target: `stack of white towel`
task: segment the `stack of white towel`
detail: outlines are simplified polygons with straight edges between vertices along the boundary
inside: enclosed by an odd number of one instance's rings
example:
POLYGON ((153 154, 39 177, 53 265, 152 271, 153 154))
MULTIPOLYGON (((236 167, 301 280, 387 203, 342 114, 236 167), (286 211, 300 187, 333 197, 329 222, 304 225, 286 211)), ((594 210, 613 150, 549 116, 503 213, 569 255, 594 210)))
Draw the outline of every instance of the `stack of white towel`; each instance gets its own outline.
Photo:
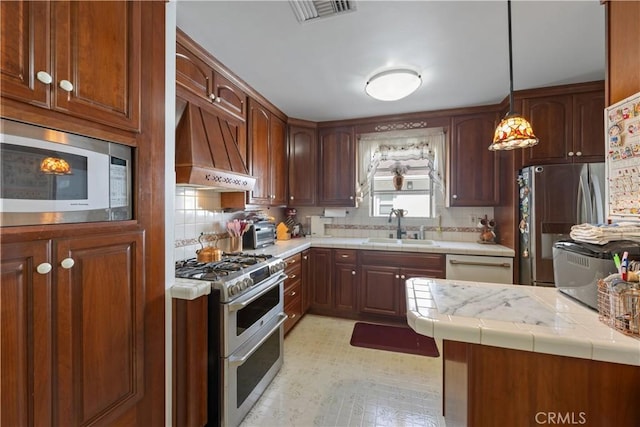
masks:
POLYGON ((577 241, 596 244, 603 245, 611 241, 624 240, 640 240, 640 223, 636 222, 618 222, 620 223, 595 225, 587 223, 571 226, 570 237, 577 241))

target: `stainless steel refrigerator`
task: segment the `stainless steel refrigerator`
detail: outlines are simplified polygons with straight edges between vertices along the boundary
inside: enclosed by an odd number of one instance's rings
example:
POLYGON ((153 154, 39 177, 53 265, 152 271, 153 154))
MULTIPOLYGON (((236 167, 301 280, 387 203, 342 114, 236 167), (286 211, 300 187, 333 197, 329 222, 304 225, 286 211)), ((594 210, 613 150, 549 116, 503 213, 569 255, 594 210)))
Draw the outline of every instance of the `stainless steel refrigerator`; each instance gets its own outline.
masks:
POLYGON ((605 193, 605 163, 587 163, 585 164, 572 164, 533 166, 521 170, 519 175, 520 223, 519 221, 520 239, 519 260, 520 284, 542 286, 554 286, 553 261, 553 244, 560 239, 569 238, 571 226, 584 223, 599 224, 605 222, 606 214, 604 201, 605 193))

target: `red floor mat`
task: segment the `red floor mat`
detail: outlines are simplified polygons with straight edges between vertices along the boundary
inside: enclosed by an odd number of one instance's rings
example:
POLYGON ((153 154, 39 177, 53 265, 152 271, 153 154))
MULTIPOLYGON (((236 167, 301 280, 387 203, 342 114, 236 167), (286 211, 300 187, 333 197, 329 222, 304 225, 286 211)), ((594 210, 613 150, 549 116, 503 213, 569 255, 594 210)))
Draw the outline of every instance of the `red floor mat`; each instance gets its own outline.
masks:
POLYGON ((433 338, 418 334, 408 327, 403 327, 373 324, 357 322, 354 327, 350 343, 351 345, 361 347, 398 352, 421 355, 432 357, 438 357, 439 353, 437 346, 433 338))

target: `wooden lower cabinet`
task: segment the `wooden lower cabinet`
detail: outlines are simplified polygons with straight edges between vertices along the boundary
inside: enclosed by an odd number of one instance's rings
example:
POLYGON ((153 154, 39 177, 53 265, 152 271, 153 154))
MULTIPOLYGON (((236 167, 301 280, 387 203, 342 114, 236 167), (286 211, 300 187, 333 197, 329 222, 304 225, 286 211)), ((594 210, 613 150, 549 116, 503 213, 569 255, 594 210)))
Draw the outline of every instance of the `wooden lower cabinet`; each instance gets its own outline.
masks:
POLYGON ((360 289, 360 300, 359 309, 361 313, 399 317, 406 317, 406 297, 405 284, 406 280, 416 277, 422 277, 445 278, 444 256, 439 254, 413 254, 378 251, 361 251, 361 259, 360 274, 361 278, 360 289))
POLYGON ((288 277, 285 281, 284 286, 284 309, 288 317, 284 325, 284 331, 286 335, 301 318, 303 314, 302 271, 302 253, 297 253, 285 259, 286 266, 285 271, 288 277))
POLYGON ((360 318, 381 316, 397 320, 406 316, 405 281, 415 277, 445 278, 444 254, 430 254, 343 249, 311 248, 311 255, 309 283, 312 289, 311 311, 318 314, 333 315, 341 317, 360 318))
POLYGON ((636 366, 569 357, 452 341, 443 340, 443 399, 444 415, 447 427, 522 426, 555 425, 578 425, 604 427, 609 426, 636 426, 640 417, 640 406, 636 404, 640 389, 640 369, 636 366))
POLYGON ((2 243, 1 262, 0 312, 2 328, 0 338, 0 397, 1 401, 0 424, 4 426, 41 425, 108 425, 118 421, 119 417, 134 406, 144 393, 143 358, 144 273, 142 268, 144 259, 143 232, 134 231, 114 234, 9 243, 2 243))

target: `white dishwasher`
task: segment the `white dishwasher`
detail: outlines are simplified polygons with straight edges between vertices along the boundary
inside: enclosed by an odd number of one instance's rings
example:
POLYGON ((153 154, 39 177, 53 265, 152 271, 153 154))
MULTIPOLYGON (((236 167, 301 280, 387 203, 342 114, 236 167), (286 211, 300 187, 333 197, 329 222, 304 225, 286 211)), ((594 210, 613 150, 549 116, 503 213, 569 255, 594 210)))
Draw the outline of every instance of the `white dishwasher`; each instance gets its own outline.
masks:
POLYGON ((446 279, 457 280, 511 284, 513 283, 513 258, 509 257, 489 256, 462 255, 446 254, 446 279))

